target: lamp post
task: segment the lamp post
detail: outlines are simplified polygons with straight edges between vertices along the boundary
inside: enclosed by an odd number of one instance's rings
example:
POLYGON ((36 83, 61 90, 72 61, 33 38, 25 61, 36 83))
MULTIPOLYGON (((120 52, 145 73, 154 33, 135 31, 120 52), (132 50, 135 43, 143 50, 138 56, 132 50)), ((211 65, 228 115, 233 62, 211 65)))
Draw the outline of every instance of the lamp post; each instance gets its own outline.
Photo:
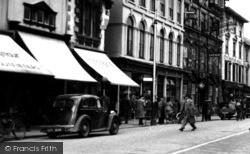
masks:
POLYGON ((156 17, 156 9, 155 11, 154 27, 154 43, 153 58, 153 82, 152 97, 153 97, 152 100, 152 110, 151 115, 152 113, 151 118, 151 125, 155 125, 156 124, 155 117, 154 109, 156 100, 156 48, 157 40, 156 36, 157 38, 156 31, 157 22, 156 17))

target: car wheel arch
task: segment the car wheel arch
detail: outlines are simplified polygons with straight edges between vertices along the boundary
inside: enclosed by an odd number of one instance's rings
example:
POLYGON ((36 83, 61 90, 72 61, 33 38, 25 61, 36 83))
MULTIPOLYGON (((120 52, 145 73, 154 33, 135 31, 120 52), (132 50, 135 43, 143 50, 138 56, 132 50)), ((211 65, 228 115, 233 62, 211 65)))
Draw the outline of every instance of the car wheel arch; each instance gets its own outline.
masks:
POLYGON ((77 120, 75 124, 76 131, 79 131, 81 128, 81 123, 83 120, 87 120, 88 121, 90 125, 90 130, 91 128, 91 120, 89 116, 87 115, 83 115, 81 116, 77 119, 77 120))
POLYGON ((112 123, 116 118, 120 123, 120 120, 118 116, 119 115, 114 114, 110 114, 109 117, 108 125, 107 129, 109 130, 111 128, 112 124, 112 123))

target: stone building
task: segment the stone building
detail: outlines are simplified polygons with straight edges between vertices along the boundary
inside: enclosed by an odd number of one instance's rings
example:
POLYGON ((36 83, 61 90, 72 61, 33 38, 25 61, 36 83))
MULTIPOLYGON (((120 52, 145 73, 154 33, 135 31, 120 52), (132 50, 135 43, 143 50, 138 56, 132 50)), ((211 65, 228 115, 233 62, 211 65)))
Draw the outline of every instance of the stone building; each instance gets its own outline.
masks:
POLYGON ((243 49, 244 43, 244 23, 245 23, 249 22, 247 20, 232 9, 230 7, 226 7, 223 16, 223 20, 221 29, 222 33, 223 43, 223 50, 221 59, 222 63, 222 83, 223 97, 223 101, 229 101, 229 95, 234 96, 234 98, 243 98, 244 94, 244 77, 244 59, 243 55, 244 55, 243 49))
POLYGON ((172 101, 177 99, 180 100, 182 95, 182 84, 183 78, 182 61, 183 39, 183 33, 184 29, 183 24, 184 15, 183 17, 184 1, 182 0, 116 0, 111 10, 110 21, 106 33, 105 50, 119 67, 122 70, 141 86, 138 88, 130 88, 129 93, 137 96, 147 92, 148 94, 152 94, 152 88, 154 57, 156 64, 156 94, 160 97, 171 97, 172 101))

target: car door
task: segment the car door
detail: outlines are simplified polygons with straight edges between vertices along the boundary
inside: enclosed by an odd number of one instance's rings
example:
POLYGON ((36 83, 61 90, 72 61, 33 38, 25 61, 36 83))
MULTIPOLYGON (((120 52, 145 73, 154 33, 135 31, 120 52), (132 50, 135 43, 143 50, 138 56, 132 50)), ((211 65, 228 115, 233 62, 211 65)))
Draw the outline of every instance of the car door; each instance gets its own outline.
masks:
POLYGON ((106 108, 103 106, 102 105, 99 98, 95 98, 95 101, 97 105, 97 110, 99 119, 98 122, 98 128, 104 128, 107 124, 109 116, 109 114, 107 108, 106 108))
POLYGON ((96 104, 94 99, 92 98, 82 98, 79 105, 78 116, 79 118, 82 115, 88 115, 90 117, 91 123, 91 127, 92 129, 96 129, 98 124, 98 119, 99 119, 97 111, 96 113, 97 105, 98 104, 96 104))

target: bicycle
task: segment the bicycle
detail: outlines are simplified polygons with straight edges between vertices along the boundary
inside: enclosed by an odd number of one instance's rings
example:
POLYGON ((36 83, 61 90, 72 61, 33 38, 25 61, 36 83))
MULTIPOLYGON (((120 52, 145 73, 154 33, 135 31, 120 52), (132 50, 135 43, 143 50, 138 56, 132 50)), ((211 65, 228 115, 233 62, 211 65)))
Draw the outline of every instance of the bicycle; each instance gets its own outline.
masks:
POLYGON ((5 136, 10 136, 12 132, 13 136, 14 134, 15 139, 19 140, 24 138, 26 134, 26 129, 25 125, 21 120, 21 116, 19 115, 20 116, 12 115, 14 116, 9 115, 6 113, 1 113, 0 116, 0 142, 2 142, 4 140, 5 136))

